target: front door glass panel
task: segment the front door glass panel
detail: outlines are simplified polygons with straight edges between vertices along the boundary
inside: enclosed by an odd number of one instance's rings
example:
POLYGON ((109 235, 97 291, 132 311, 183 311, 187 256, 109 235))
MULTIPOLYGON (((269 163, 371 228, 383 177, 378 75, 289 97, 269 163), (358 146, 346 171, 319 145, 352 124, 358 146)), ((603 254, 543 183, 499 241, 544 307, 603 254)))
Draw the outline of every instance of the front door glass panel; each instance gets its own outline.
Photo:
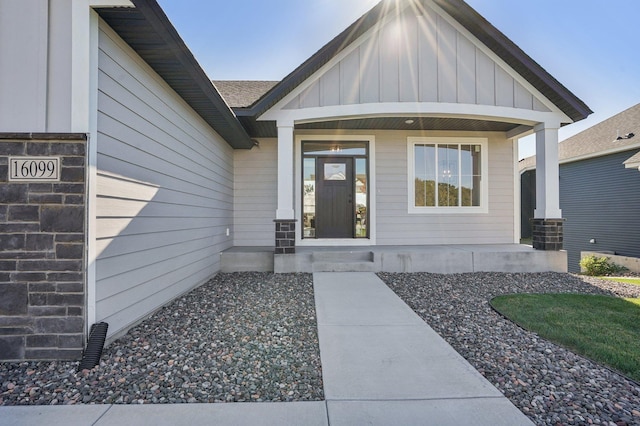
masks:
POLYGON ((316 157, 311 157, 309 158, 304 158, 303 165, 303 238, 315 238, 316 193, 315 189, 316 185, 316 157))

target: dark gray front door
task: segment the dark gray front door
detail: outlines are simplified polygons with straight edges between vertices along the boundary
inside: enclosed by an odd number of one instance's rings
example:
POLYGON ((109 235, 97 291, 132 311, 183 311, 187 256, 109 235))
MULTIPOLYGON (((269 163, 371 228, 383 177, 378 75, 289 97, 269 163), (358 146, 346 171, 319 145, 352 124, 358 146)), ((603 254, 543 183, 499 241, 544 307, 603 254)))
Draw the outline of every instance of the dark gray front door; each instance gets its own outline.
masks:
POLYGON ((354 193, 353 158, 347 157, 334 157, 332 158, 318 158, 316 174, 316 238, 354 238, 354 193))

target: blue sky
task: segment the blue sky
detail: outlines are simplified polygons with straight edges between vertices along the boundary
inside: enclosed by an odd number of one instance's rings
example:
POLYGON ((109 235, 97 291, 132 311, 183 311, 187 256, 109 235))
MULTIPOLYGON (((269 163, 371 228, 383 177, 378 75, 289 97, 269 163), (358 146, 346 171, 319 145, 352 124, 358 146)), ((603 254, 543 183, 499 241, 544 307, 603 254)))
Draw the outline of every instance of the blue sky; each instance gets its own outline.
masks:
MULTIPOLYGON (((465 0, 469 4, 588 105, 595 112, 589 118, 561 129, 560 140, 564 139, 640 102, 640 37, 637 33, 635 20, 640 18, 640 0, 465 0)), ((378 0, 157 0, 210 78, 218 80, 280 80, 376 4, 378 0)), ((530 139, 521 145, 521 156, 534 154, 530 139)))

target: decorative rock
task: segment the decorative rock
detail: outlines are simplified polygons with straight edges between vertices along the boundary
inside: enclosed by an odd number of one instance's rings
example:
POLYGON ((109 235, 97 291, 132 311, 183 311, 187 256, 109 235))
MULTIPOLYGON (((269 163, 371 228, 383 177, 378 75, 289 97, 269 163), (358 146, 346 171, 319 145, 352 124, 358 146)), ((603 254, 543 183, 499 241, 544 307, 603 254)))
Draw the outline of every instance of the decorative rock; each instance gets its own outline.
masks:
POLYGON ((640 386, 626 378, 520 328, 492 310, 487 302, 498 295, 518 293, 576 293, 613 295, 623 297, 640 297, 640 287, 574 275, 554 273, 526 274, 492 273, 477 273, 446 275, 432 274, 399 274, 379 273, 380 277, 420 316, 536 424, 541 425, 571 424, 640 425, 640 418, 633 417, 633 410, 640 408, 640 386))
POLYGON ((92 403, 139 404, 158 403, 194 403, 246 401, 300 401, 323 400, 323 393, 312 278, 310 274, 239 273, 217 275, 213 280, 161 309, 104 350, 100 365, 91 370, 76 373, 78 362, 42 362, 0 363, 0 405, 34 405, 92 403), (287 390, 284 394, 277 383, 282 383, 287 390))

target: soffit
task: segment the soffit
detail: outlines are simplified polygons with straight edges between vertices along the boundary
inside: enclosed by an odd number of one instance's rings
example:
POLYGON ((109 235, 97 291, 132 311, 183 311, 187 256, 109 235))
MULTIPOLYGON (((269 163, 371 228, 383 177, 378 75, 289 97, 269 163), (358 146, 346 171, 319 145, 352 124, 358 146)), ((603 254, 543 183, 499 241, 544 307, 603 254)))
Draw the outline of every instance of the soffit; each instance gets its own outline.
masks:
MULTIPOLYGON (((422 117, 410 117, 415 121, 411 124, 406 123, 407 117, 381 117, 374 118, 328 121, 300 124, 296 124, 295 130, 381 130, 404 131, 448 131, 491 132, 508 132, 520 126, 510 123, 480 120, 475 120, 452 118, 422 117)), ((252 117, 238 117, 241 121, 251 136, 255 138, 277 138, 277 130, 276 123, 272 121, 257 121, 252 117)))

